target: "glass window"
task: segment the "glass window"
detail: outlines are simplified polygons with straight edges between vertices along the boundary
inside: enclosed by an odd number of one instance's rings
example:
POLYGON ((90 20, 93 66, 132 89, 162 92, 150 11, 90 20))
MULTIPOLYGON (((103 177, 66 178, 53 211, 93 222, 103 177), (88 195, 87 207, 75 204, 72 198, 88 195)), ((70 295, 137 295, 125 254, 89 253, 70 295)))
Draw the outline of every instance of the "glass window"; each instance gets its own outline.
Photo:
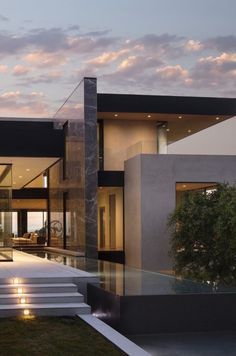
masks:
POLYGON ((123 250, 123 188, 119 187, 100 187, 98 190, 98 250, 123 250))
POLYGON ((18 212, 12 212, 12 232, 16 237, 18 234, 18 212))
POLYGON ((28 232, 35 232, 42 233, 45 229, 47 217, 47 213, 44 211, 38 211, 36 212, 28 212, 27 215, 27 222, 28 232))

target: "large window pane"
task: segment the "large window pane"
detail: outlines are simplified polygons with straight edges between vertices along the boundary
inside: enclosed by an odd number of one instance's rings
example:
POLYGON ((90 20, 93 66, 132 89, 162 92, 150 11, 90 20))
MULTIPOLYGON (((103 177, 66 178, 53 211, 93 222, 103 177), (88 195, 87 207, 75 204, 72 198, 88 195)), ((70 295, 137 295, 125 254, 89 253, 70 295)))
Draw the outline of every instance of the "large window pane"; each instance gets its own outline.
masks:
POLYGON ((28 212, 27 217, 27 222, 28 232, 36 232, 40 234, 42 234, 45 229, 46 221, 46 212, 42 211, 37 211, 39 212, 28 212))
POLYGON ((123 188, 119 187, 102 187, 98 189, 98 250, 123 250, 123 188))

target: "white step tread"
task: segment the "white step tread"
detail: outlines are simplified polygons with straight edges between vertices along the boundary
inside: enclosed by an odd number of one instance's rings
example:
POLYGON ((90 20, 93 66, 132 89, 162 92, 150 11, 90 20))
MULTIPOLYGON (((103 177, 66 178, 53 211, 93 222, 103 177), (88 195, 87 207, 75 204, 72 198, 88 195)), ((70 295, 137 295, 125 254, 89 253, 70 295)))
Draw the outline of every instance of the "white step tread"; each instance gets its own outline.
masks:
POLYGON ((38 284, 16 284, 18 285, 12 284, 6 284, 0 285, 0 289, 9 288, 15 288, 38 287, 78 287, 75 284, 71 283, 51 283, 49 284, 45 283, 42 283, 38 284))
POLYGON ((35 297, 73 297, 83 297, 83 295, 77 292, 65 292, 63 293, 31 293, 13 294, 0 294, 0 300, 3 299, 9 298, 13 298, 30 297, 28 298, 35 297))
POLYGON ((3 310, 14 310, 31 309, 29 310, 36 309, 53 309, 58 308, 58 309, 77 308, 90 308, 88 304, 84 303, 55 303, 51 304, 24 304, 4 305, 0 305, 0 313, 2 309, 3 310))

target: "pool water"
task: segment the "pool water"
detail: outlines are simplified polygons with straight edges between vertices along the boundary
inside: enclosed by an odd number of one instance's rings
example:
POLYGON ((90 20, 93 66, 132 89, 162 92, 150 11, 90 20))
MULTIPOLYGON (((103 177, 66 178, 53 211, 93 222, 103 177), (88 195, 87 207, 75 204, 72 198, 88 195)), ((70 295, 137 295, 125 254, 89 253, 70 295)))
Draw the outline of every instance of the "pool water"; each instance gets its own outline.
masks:
POLYGON ((188 294, 216 293, 227 292, 236 293, 236 287, 228 287, 222 286, 217 291, 213 290, 207 283, 200 283, 185 279, 179 279, 173 276, 161 273, 147 271, 129 267, 125 265, 117 263, 86 258, 84 257, 77 257, 44 251, 27 252, 42 258, 92 273, 96 275, 100 278, 100 285, 103 289, 121 296, 144 295, 159 295, 188 294))

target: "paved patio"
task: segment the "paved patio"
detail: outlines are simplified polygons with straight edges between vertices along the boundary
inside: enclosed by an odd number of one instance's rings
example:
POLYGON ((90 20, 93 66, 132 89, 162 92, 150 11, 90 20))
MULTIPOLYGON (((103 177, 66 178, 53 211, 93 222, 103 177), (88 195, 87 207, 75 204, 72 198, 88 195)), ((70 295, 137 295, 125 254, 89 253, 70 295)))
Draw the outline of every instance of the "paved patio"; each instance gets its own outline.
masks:
POLYGON ((13 254, 13 262, 0 262, 0 280, 9 280, 15 278, 25 279, 36 278, 72 278, 75 282, 82 279, 84 281, 88 279, 92 283, 98 283, 98 277, 90 273, 54 262, 31 255, 14 249, 13 254))

